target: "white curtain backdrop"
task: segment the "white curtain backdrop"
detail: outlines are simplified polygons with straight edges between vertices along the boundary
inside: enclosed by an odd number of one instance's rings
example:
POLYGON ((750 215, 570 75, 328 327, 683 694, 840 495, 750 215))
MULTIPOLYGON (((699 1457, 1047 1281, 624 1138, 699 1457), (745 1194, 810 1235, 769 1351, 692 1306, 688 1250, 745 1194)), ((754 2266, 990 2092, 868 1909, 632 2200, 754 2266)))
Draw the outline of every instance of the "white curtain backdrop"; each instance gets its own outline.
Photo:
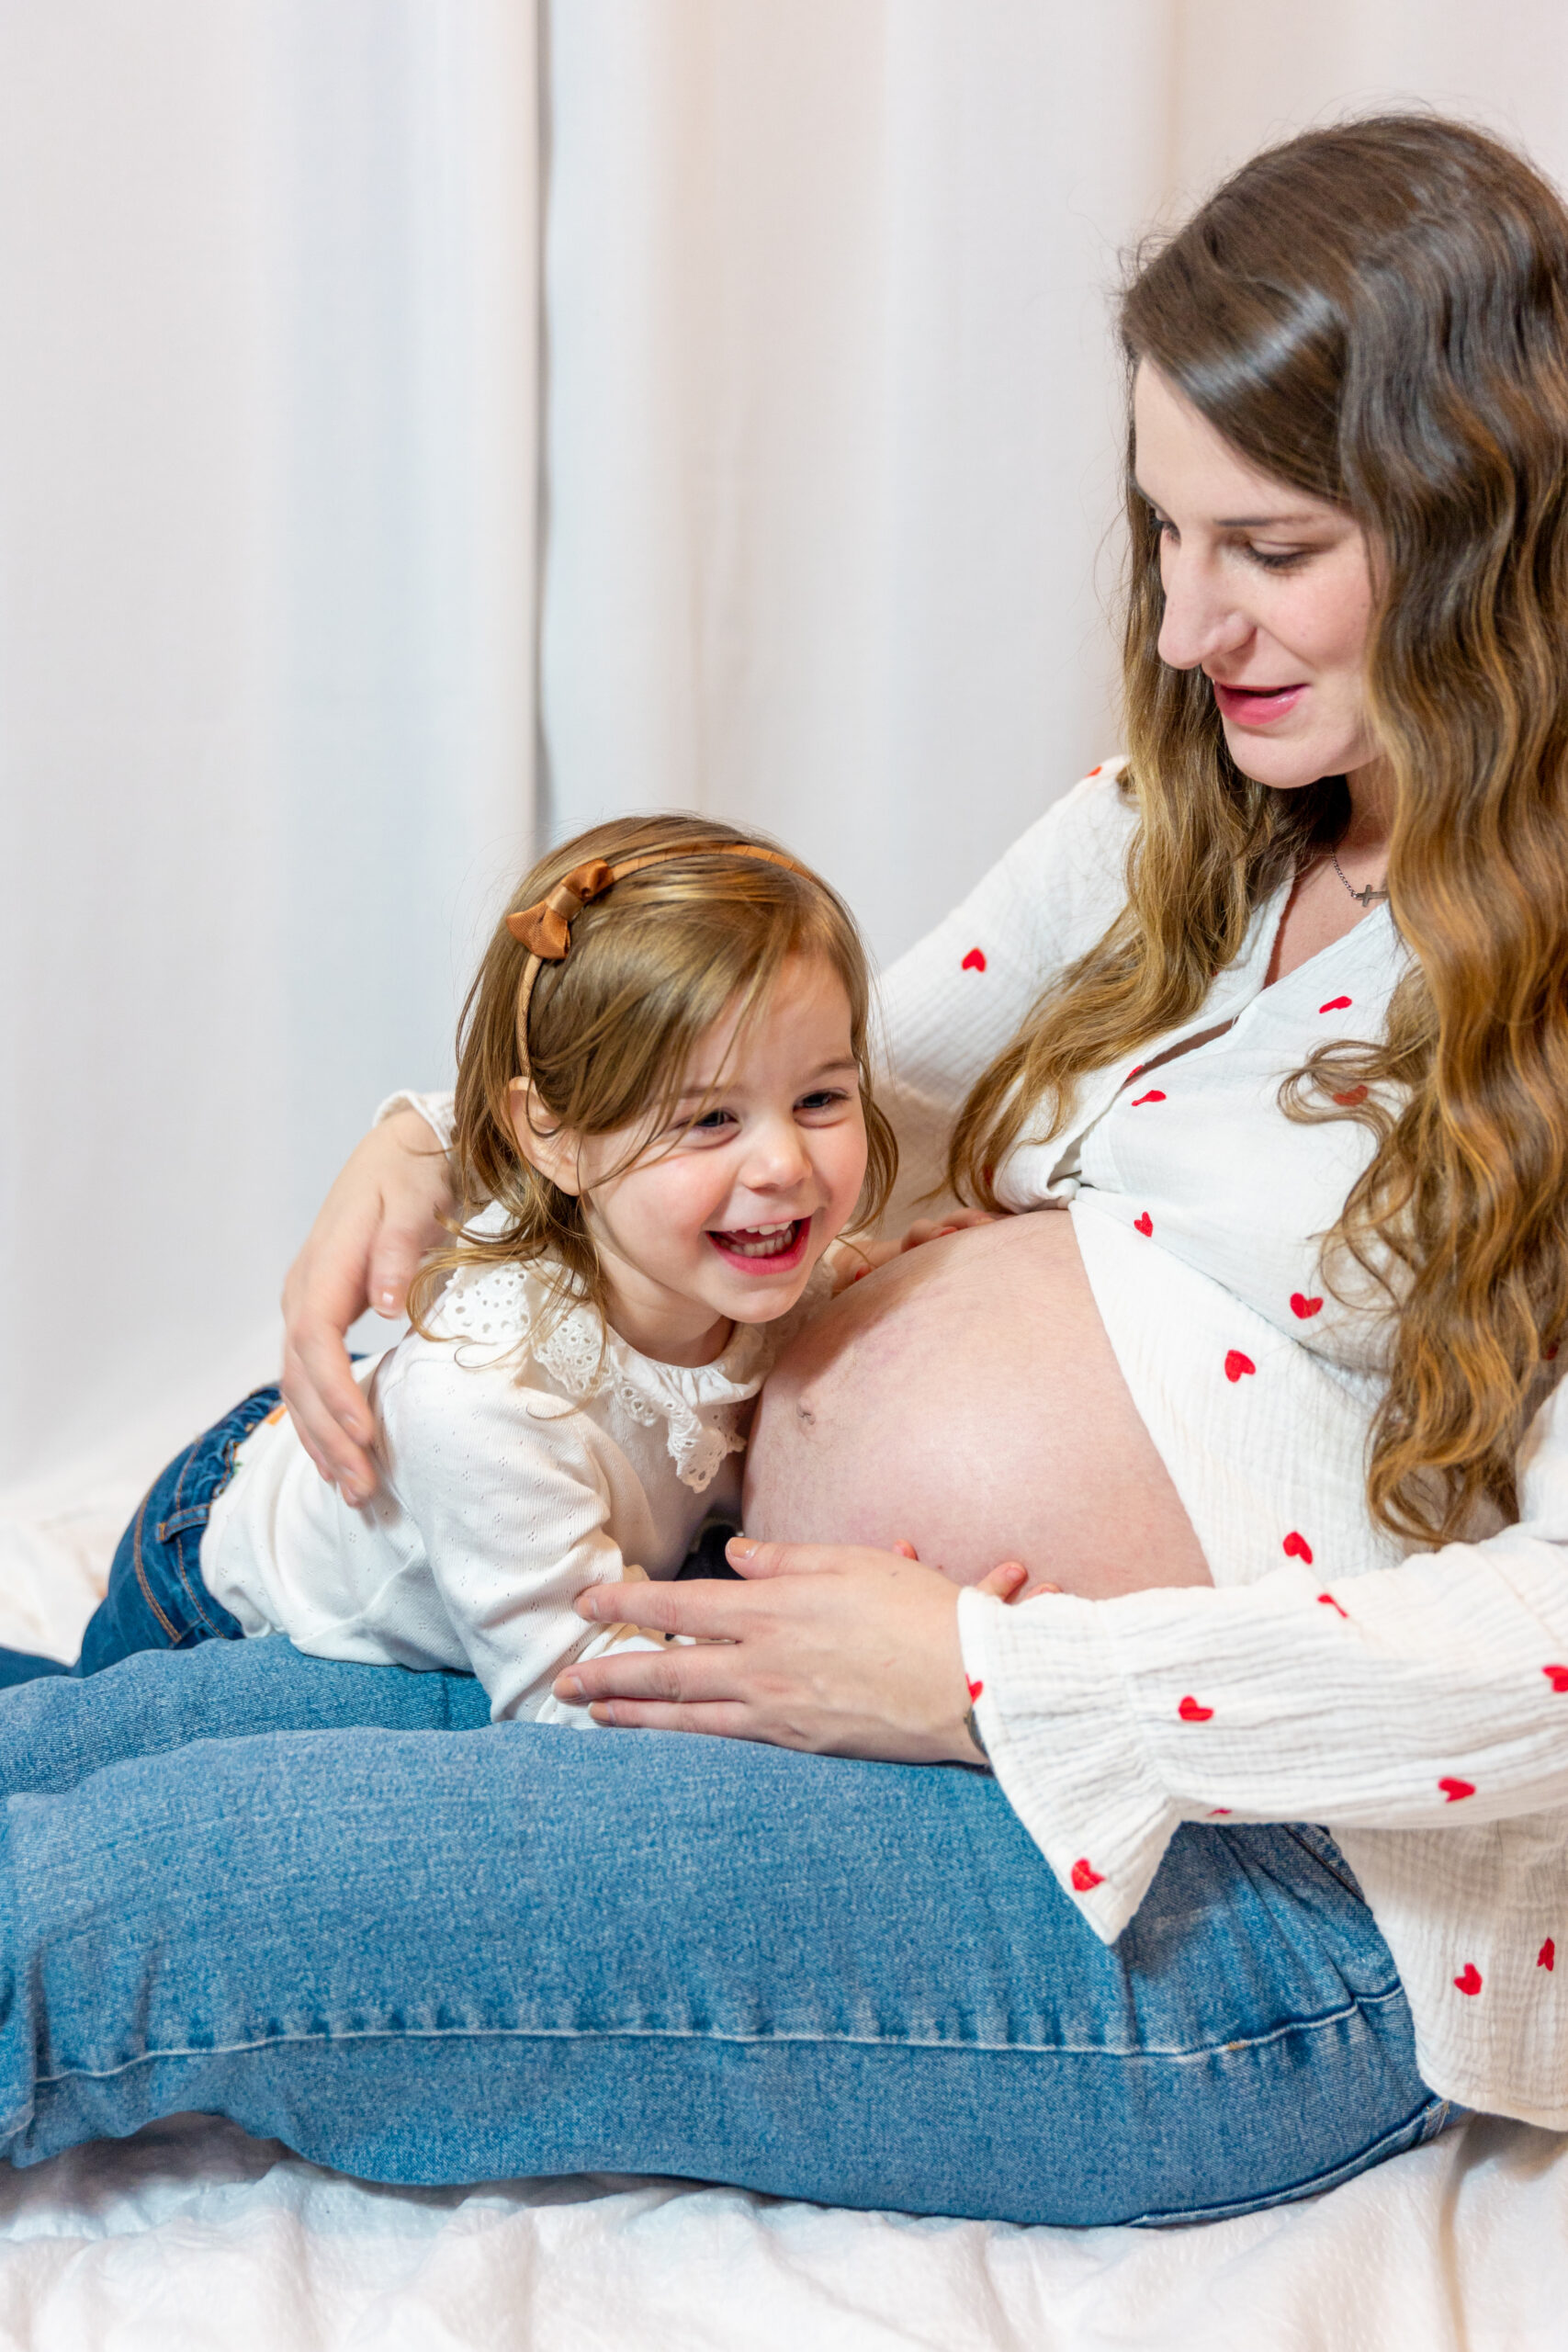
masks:
POLYGON ((1568 19, 1554 0, 0 0, 0 772, 6 848, 0 1001, 0 1233, 6 1310, 0 1382, 0 1544, 70 1544, 66 1513, 97 1512, 85 1550, 160 1457, 272 1359, 277 1282, 316 1199, 383 1090, 446 1075, 453 1013, 479 925, 536 840, 617 809, 680 803, 774 829, 841 883, 884 955, 896 952, 1115 736, 1108 628, 1121 414, 1106 298, 1126 244, 1261 141, 1332 113, 1416 99, 1493 121, 1568 175, 1568 19))
POLYGON ((536 28, 525 0, 8 0, 0 9, 0 766, 6 847, 0 978, 0 1228, 6 1312, 0 1351, 0 1512, 14 1543, 100 1544, 103 1524, 183 1435, 275 1364, 278 1282, 312 1205, 381 1091, 412 1070, 441 1074, 477 919, 528 847, 532 797, 538 207, 536 28))

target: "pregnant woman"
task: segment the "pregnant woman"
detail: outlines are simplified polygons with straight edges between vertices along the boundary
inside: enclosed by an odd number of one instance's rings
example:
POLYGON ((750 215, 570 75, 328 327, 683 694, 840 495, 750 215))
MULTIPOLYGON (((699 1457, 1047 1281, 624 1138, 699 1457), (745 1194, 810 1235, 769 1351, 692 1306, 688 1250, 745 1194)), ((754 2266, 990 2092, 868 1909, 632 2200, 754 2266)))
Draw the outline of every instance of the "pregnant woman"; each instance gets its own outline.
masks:
MULTIPOLYGON (((268 1641, 133 1659, 88 1684, 39 1681, 5 1700, 0 2098, 17 2161, 179 2108, 218 2109, 325 2161, 400 2182, 592 2168, 682 2173, 848 2203, 1089 2224, 1232 2213, 1325 2187, 1438 2132, 1458 2104, 1568 2125, 1568 1409, 1553 1383, 1568 1295, 1568 214, 1520 159, 1472 130, 1422 117, 1314 132, 1247 164, 1134 279, 1122 311, 1131 394, 1127 755, 1061 801, 888 982, 891 1108, 913 1173, 997 1216, 874 1273, 807 1333, 765 1392, 735 1582, 599 1588, 583 1612, 716 1640, 579 1667, 557 1688, 634 1733, 599 1740, 500 1724, 463 1679, 332 1665, 268 1641), (1007 1556, 1053 1588, 1014 1605, 957 1585, 1007 1556)), ((363 1501, 375 1477, 338 1334, 366 1299, 392 1306, 446 1198, 426 1125, 405 1109, 360 1146, 291 1281, 290 1404, 321 1467, 363 1501)))

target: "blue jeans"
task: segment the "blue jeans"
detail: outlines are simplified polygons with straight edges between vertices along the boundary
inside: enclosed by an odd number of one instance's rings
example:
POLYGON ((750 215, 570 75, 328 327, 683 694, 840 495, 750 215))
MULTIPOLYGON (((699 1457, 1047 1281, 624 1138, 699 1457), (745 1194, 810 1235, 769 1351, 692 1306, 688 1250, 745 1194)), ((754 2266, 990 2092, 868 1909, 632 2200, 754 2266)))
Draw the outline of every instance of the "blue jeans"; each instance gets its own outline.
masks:
POLYGON ((95 1674, 135 1652, 149 1649, 186 1649, 213 1638, 243 1639, 239 1622, 209 1595, 200 1573, 199 1548, 213 1502, 231 1477, 237 1447, 281 1401, 275 1385, 256 1389, 174 1460, 153 1483, 117 1548, 105 1600, 87 1625, 74 1675, 95 1674))
POLYGON ((1315 1828, 1202 1826, 1179 1831, 1138 1916, 1111 1951, 1089 1935, 992 1781, 957 1769, 874 1765, 677 1735, 489 1725, 482 1690, 463 1677, 315 1661, 278 1637, 137 1655, 90 1679, 44 1678, 0 1695, 0 2138, 18 2164, 186 2109, 223 2113, 327 2165, 402 2184, 607 2169, 723 2180, 792 2198, 1031 2222, 1167 2222, 1235 2213, 1323 2188, 1434 2134, 1450 2112, 1419 2081, 1406 2003, 1387 1949, 1331 1840, 1315 1828))

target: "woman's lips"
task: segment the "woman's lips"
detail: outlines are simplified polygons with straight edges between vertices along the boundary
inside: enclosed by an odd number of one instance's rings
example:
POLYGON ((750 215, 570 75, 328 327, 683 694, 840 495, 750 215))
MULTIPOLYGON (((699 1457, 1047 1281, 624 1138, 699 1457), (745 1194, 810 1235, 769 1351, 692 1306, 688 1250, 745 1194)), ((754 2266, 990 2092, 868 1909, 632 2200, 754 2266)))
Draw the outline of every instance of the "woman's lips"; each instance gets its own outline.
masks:
POLYGON ((806 1217, 769 1226, 709 1232, 708 1238, 726 1262, 739 1272, 749 1274, 773 1275, 793 1271, 800 1264, 807 1250, 812 1219, 806 1217))
POLYGON ((1222 717, 1245 726, 1265 727, 1289 715, 1307 690, 1305 682, 1278 687, 1248 688, 1212 682, 1222 717))

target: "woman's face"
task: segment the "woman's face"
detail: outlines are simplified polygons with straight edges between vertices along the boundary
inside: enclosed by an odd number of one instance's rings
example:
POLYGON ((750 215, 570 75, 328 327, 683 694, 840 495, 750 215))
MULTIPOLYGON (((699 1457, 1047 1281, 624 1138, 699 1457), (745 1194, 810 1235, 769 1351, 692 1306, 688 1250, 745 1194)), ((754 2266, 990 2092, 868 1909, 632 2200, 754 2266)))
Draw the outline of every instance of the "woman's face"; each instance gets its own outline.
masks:
POLYGON ((1166 607, 1158 642, 1160 659, 1179 670, 1201 669, 1212 683, 1230 752, 1242 773, 1270 786, 1290 788, 1366 767, 1378 756, 1366 711, 1362 669, 1373 599, 1371 567, 1363 533, 1342 511, 1255 470, 1150 363, 1138 368, 1134 396, 1137 484, 1159 524, 1166 607))

